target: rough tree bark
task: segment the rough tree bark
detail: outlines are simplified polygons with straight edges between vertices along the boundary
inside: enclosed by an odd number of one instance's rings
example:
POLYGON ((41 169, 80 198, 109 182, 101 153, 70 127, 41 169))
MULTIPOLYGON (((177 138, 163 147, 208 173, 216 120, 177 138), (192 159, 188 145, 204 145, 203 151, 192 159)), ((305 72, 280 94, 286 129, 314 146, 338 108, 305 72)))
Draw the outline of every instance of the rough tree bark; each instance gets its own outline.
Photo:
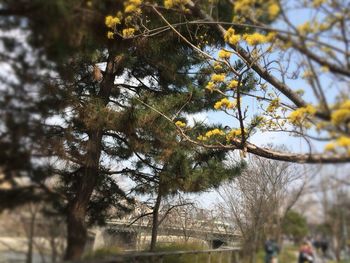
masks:
POLYGON ((159 222, 159 212, 162 196, 160 189, 160 185, 158 191, 158 192, 155 204, 153 211, 152 225, 151 242, 150 247, 150 251, 154 251, 156 246, 158 232, 159 222))
MULTIPOLYGON (((80 258, 83 253, 87 238, 87 231, 85 219, 87 214, 87 210, 89 202, 96 184, 99 168, 102 143, 103 127, 98 127, 94 129, 91 129, 87 132, 89 137, 87 144, 87 148, 84 167, 80 171, 76 195, 70 202, 68 206, 67 223, 67 244, 66 253, 64 259, 67 260, 75 260, 80 258)), ((120 67, 122 59, 116 59, 111 54, 108 59, 106 69, 101 82, 98 97, 103 101, 105 106, 107 105, 110 96, 111 90, 114 85, 114 81, 116 74, 116 68, 120 67)))

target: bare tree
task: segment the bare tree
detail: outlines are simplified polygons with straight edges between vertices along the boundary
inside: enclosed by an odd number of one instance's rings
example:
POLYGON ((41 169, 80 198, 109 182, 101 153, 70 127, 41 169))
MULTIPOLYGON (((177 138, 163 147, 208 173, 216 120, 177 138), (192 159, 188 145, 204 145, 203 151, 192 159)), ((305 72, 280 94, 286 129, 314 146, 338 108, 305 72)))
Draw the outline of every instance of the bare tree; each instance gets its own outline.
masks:
POLYGON ((226 184, 219 190, 219 194, 224 202, 224 206, 229 216, 241 233, 243 241, 243 250, 249 252, 244 254, 249 255, 249 262, 256 262, 256 254, 264 238, 268 235, 281 241, 281 226, 285 215, 293 206, 303 192, 306 184, 304 177, 305 171, 299 166, 288 163, 265 159, 255 156, 249 156, 248 161, 248 167, 241 176, 237 177, 234 181, 226 184))
POLYGON ((65 222, 63 217, 53 216, 49 216, 44 212, 46 207, 44 203, 29 203, 18 208, 10 213, 5 214, 1 221, 4 229, 4 233, 12 238, 9 244, 3 243, 2 245, 8 247, 8 251, 11 251, 17 254, 25 254, 25 262, 29 263, 37 261, 33 259, 37 256, 40 257, 40 262, 44 263, 49 262, 53 263, 58 262, 63 258, 63 254, 65 247, 65 237, 66 233, 65 228, 65 222), (26 243, 20 244, 18 240, 25 240, 26 243))
POLYGON ((342 182, 347 179, 339 178, 339 175, 335 175, 331 176, 328 174, 318 182, 318 188, 319 190, 318 195, 320 202, 323 215, 323 222, 322 222, 324 234, 329 236, 331 242, 331 246, 334 252, 337 261, 341 260, 342 251, 347 252, 347 245, 349 221, 348 219, 350 214, 350 204, 349 200, 350 194, 349 189, 349 185, 342 182))

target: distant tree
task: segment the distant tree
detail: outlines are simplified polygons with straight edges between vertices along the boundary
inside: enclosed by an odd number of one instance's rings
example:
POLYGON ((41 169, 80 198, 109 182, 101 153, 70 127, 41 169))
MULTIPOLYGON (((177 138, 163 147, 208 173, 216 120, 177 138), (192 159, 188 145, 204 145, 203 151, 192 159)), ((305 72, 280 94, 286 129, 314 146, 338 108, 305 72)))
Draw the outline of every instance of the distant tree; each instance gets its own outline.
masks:
POLYGON ((299 213, 293 210, 289 210, 291 211, 288 211, 282 222, 282 230, 283 234, 293 238, 294 242, 300 242, 304 236, 305 237, 308 233, 308 227, 307 222, 305 217, 304 217, 299 213))
POLYGON ((223 201, 222 205, 226 213, 225 218, 229 218, 236 226, 242 237, 242 248, 249 262, 256 263, 256 254, 267 236, 274 238, 279 241, 281 237, 281 225, 286 214, 291 209, 302 193, 304 181, 302 179, 303 175, 303 171, 296 166, 289 163, 270 160, 250 155, 247 161, 247 168, 243 171, 242 175, 237 177, 231 182, 223 185, 218 191, 223 201), (297 184, 301 183, 302 185, 296 186, 297 190, 292 186, 292 183, 297 184))
POLYGON ((338 180, 337 176, 333 177, 331 176, 323 177, 318 186, 321 203, 323 219, 317 230, 327 238, 338 262, 342 259, 342 251, 347 251, 350 223, 349 218, 350 214, 349 191, 349 184, 342 184, 342 180, 338 180))

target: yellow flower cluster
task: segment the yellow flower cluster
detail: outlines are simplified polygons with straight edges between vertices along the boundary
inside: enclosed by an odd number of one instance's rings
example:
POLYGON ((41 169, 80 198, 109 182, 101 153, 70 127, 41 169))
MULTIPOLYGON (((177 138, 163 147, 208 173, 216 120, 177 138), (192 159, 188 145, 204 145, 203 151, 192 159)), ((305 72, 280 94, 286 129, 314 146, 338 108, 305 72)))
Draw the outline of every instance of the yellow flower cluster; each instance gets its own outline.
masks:
POLYGON ((181 128, 186 127, 186 123, 185 123, 181 121, 177 121, 176 120, 175 125, 181 128))
POLYGON ((108 28, 115 29, 115 27, 116 25, 121 23, 120 19, 118 17, 114 17, 110 15, 108 16, 106 16, 105 19, 105 24, 108 28))
POLYGON ((350 147, 350 137, 341 136, 341 137, 336 140, 338 141, 336 141, 339 146, 342 147, 346 147, 346 148, 350 147))
POLYGON ((273 40, 276 34, 272 32, 271 32, 266 35, 264 35, 256 32, 252 34, 245 34, 244 33, 243 38, 249 45, 254 46, 260 44, 264 44, 269 42, 273 40))
POLYGON ((114 31, 108 31, 107 34, 107 38, 109 39, 113 39, 114 37, 114 32, 116 25, 120 24, 121 22, 119 18, 118 17, 114 17, 110 15, 105 17, 105 25, 110 29, 114 31))
POLYGON ((229 83, 228 88, 230 89, 234 89, 238 87, 238 81, 237 80, 233 80, 229 83))
POLYGON ((236 45, 240 40, 241 39, 240 35, 236 34, 235 33, 234 29, 233 28, 229 28, 226 32, 224 36, 224 38, 225 42, 226 42, 232 45, 236 45))
POLYGON ((271 3, 268 7, 268 14, 270 19, 273 19, 277 17, 280 12, 280 8, 278 4, 276 3, 271 3))
POLYGON ((345 150, 346 150, 347 154, 350 155, 350 137, 345 136, 341 136, 334 142, 329 143, 325 146, 325 150, 328 151, 335 152, 338 147, 340 147, 345 150))
POLYGON ((254 5, 256 1, 254 0, 236 0, 234 3, 234 11, 240 13, 244 13, 248 11, 252 6, 253 5, 254 5))
POLYGON ((280 12, 280 8, 276 0, 238 0, 234 1, 234 11, 237 13, 241 13, 247 15, 250 11, 254 11, 255 6, 263 9, 259 12, 255 11, 258 15, 261 11, 262 11, 261 15, 265 13, 267 13, 270 19, 273 19, 277 17, 280 12))
POLYGON ((336 147, 336 145, 332 142, 333 143, 329 143, 325 145, 325 151, 330 151, 328 152, 333 151, 331 152, 335 151, 336 147))
POLYGON ((205 88, 211 92, 213 92, 214 91, 216 87, 214 83, 215 82, 208 82, 208 83, 205 88))
POLYGON ((331 120, 333 124, 338 125, 344 123, 349 120, 350 120, 350 100, 347 100, 345 101, 339 105, 339 106, 331 115, 331 120))
POLYGON ((178 7, 182 9, 185 8, 186 4, 190 3, 189 2, 189 0, 165 0, 164 3, 164 7, 168 9, 175 7, 178 7))
POLYGON ((221 130, 217 128, 212 130, 211 130, 205 133, 207 134, 203 135, 199 135, 197 138, 198 140, 205 141, 214 136, 221 136, 225 135, 224 131, 221 130))
POLYGON ((114 37, 114 32, 110 31, 108 31, 107 34, 107 38, 109 39, 113 39, 114 37))
POLYGON ((291 113, 290 114, 288 117, 290 123, 299 125, 304 123, 303 122, 307 119, 305 118, 312 116, 316 113, 316 109, 311 105, 307 105, 306 107, 302 107, 297 109, 291 113))
POLYGON ((135 30, 134 28, 125 28, 127 29, 123 29, 122 34, 124 38, 130 38, 134 36, 135 30))
POLYGON ((221 73, 223 74, 214 74, 211 76, 211 80, 214 82, 224 82, 225 80, 225 76, 226 78, 225 74, 221 73))
POLYGON ((140 13, 141 11, 140 7, 142 3, 142 1, 140 0, 128 0, 125 4, 124 12, 127 14, 134 13, 140 13))
POLYGON ((215 62, 213 66, 214 66, 214 70, 221 70, 222 68, 221 64, 217 62, 215 62))
POLYGON ((219 109, 224 108, 229 109, 233 109, 236 105, 237 104, 230 101, 226 98, 224 98, 219 101, 218 101, 214 104, 214 108, 218 110, 219 109))
POLYGON ((222 59, 229 59, 231 55, 231 52, 224 50, 220 50, 218 53, 218 57, 222 59))
POLYGON ((298 31, 301 35, 304 35, 313 31, 312 26, 311 28, 311 23, 308 21, 302 24, 297 27, 298 31))
POLYGON ((231 129, 227 135, 226 134, 226 138, 227 142, 233 141, 235 139, 240 136, 241 136, 242 132, 241 134, 241 129, 231 129))
POLYGON ((205 136, 209 138, 213 136, 217 136, 215 135, 221 136, 225 134, 223 131, 217 128, 212 130, 211 130, 207 132, 206 132, 205 136))

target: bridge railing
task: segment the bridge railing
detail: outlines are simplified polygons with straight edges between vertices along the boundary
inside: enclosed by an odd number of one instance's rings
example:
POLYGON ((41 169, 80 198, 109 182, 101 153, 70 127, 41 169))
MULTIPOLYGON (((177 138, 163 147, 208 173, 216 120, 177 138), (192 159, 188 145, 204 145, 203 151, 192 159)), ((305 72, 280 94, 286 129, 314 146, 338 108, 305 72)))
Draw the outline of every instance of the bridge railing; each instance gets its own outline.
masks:
MULTIPOLYGON (((219 229, 207 227, 190 227, 192 228, 188 229, 189 231, 207 233, 217 234, 228 235, 234 235, 239 236, 239 234, 237 234, 236 230, 232 229, 219 229)), ((126 221, 120 220, 112 220, 106 223, 110 226, 114 226, 118 225, 123 227, 126 228, 134 229, 141 228, 150 228, 152 227, 148 224, 136 224, 130 225, 130 223, 126 221)), ((167 225, 160 227, 160 229, 176 230, 183 231, 183 228, 179 226, 167 225)))
POLYGON ((206 250, 184 251, 177 251, 155 252, 130 252, 113 257, 110 257, 102 260, 88 261, 91 263, 142 263, 162 263, 166 262, 167 257, 181 257, 186 256, 187 259, 192 263, 239 263, 239 256, 240 248, 233 248, 231 249, 218 249, 206 250))

